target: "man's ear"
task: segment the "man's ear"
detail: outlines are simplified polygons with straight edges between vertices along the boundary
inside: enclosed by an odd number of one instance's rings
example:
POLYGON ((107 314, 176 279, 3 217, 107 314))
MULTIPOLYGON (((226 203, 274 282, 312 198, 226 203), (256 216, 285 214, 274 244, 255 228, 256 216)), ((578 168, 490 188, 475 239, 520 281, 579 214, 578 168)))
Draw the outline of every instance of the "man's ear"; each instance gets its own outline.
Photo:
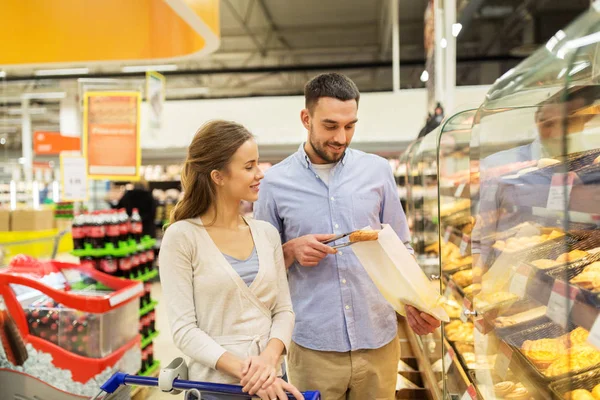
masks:
POLYGON ((301 119, 302 123, 306 130, 310 130, 310 122, 311 118, 310 113, 308 109, 303 109, 301 112, 301 119))

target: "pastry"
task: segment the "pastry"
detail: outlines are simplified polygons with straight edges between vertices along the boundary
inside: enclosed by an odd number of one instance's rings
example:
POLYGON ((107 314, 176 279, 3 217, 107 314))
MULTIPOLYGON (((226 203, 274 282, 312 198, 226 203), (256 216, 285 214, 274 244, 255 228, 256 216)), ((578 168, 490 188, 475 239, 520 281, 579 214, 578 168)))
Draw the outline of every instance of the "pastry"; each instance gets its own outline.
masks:
POLYGON ((570 283, 576 284, 585 289, 594 291, 600 289, 600 273, 593 270, 589 271, 585 271, 570 280, 570 283))
POLYGON ((559 237, 564 236, 564 233, 557 230, 553 230, 548 236, 548 240, 551 240, 559 237))
POLYGON ((553 377, 563 375, 572 372, 578 371, 592 367, 600 363, 600 352, 593 346, 585 344, 579 344, 569 349, 567 354, 562 355, 553 362, 544 373, 546 376, 553 377))
POLYGON ((593 389, 591 393, 595 400, 600 400, 600 383, 593 388, 593 389))
POLYGON ((455 342, 456 349, 459 353, 463 354, 464 353, 473 353, 473 355, 475 351, 474 349, 474 345, 471 343, 463 343, 457 342, 456 344, 455 342))
POLYGON ((579 327, 572 331, 568 334, 564 336, 565 345, 569 348, 574 347, 572 346, 582 345, 586 343, 590 332, 583 328, 579 327))
POLYGON ((442 306, 447 313, 450 319, 456 319, 460 318, 462 309, 455 300, 449 300, 442 304, 442 306))
POLYGON ((474 326, 471 322, 464 323, 459 320, 455 320, 445 325, 445 332, 448 340, 455 342, 474 342, 474 326))
POLYGON ((584 389, 577 389, 568 393, 564 396, 569 400, 595 400, 592 394, 586 390, 584 389))
POLYGON ((547 269, 560 265, 560 263, 554 260, 544 259, 540 259, 538 260, 532 261, 531 264, 540 269, 547 269))
POLYGON ((539 160, 537 166, 538 168, 542 168, 557 164, 561 163, 560 162, 559 160, 548 158, 543 158, 539 160))
POLYGON ((582 258, 588 255, 588 253, 584 251, 580 250, 573 250, 573 251, 566 253, 561 254, 556 260, 558 262, 562 263, 571 262, 582 258))
POLYGON ((452 262, 448 262, 448 263, 444 265, 442 269, 445 271, 448 271, 463 267, 472 263, 472 256, 467 256, 452 262))
POLYGON ((476 357, 474 353, 470 353, 468 352, 466 353, 461 353, 461 355, 467 365, 467 368, 472 369, 474 369, 476 366, 476 357))
POLYGON ((471 297, 481 291, 481 284, 472 284, 463 289, 465 296, 470 297, 471 297))
POLYGON ((368 230, 362 230, 351 233, 349 239, 352 243, 364 241, 374 241, 378 240, 378 231, 368 230))
POLYGON ((590 264, 584 268, 583 272, 596 272, 600 273, 600 261, 597 261, 590 264))
POLYGON ((593 164, 600 164, 600 156, 598 156, 593 162, 593 164))
POLYGON ((503 397, 514 390, 516 386, 514 382, 510 381, 503 381, 505 382, 500 382, 494 385, 494 391, 495 395, 499 397, 503 397))
POLYGON ((543 339, 533 341, 528 340, 523 343, 521 347, 523 354, 530 359, 532 363, 542 370, 547 368, 557 359, 562 355, 566 353, 567 349, 562 338, 547 338, 543 339))
POLYGON ((505 399, 518 400, 525 400, 529 399, 530 396, 528 390, 520 383, 515 386, 514 390, 505 396, 505 399))
POLYGON ((456 273, 452 276, 452 278, 456 283, 458 285, 461 287, 466 287, 472 284, 473 282, 473 271, 474 270, 470 269, 468 270, 460 271, 456 273))
POLYGON ((493 246, 493 248, 494 248, 501 251, 505 249, 506 245, 506 243, 502 240, 497 240, 493 246))

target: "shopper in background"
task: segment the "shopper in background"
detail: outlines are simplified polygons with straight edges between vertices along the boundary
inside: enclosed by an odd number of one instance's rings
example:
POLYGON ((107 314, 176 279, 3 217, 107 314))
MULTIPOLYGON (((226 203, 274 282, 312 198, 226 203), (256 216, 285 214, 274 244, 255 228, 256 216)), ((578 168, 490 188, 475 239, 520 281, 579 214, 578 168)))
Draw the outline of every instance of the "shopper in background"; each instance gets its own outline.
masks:
POLYGON ((245 393, 256 394, 263 400, 287 399, 284 389, 290 392, 298 399, 303 399, 297 389, 280 378, 282 374, 282 355, 287 351, 294 325, 294 318, 279 234, 270 224, 241 217, 239 205, 242 200, 253 202, 257 200, 259 185, 263 175, 258 166, 258 149, 252 135, 242 126, 232 122, 214 121, 205 125, 198 131, 189 148, 181 179, 184 196, 172 212, 170 225, 165 232, 160 253, 160 275, 174 342, 181 351, 191 358, 189 377, 193 380, 243 385, 245 393))
MULTIPOLYGON (((291 293, 297 320, 288 358, 290 381, 303 390, 320 390, 325 400, 352 399, 394 399, 400 350, 397 336, 397 318, 395 312, 380 293, 350 248, 337 252, 321 242, 335 234, 348 232, 368 226, 379 229, 382 223, 390 224, 411 252, 408 227, 391 170, 385 159, 348 148, 354 134, 360 92, 350 79, 340 74, 328 73, 316 77, 305 86, 306 107, 301 113, 301 121, 309 133, 307 141, 294 155, 267 171, 258 201, 255 205, 255 216, 273 224, 281 234, 291 293)), ((439 321, 407 305, 408 322, 417 334, 429 333, 439 326, 439 321)))
POLYGON ((128 214, 131 218, 134 209, 137 209, 141 217, 143 227, 142 236, 156 237, 156 229, 155 220, 157 203, 149 189, 148 183, 143 179, 140 181, 135 183, 132 189, 125 191, 125 192, 119 201, 113 208, 119 209, 124 207, 128 214))

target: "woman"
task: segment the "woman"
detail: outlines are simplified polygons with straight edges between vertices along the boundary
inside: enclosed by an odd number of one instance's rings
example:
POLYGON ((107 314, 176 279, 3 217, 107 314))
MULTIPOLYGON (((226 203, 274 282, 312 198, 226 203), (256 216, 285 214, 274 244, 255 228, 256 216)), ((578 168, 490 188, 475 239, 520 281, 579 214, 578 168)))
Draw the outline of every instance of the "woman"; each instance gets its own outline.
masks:
POLYGON ((253 202, 258 199, 259 183, 264 176, 258 166, 258 149, 252 135, 242 126, 233 122, 213 121, 200 128, 190 145, 181 178, 184 196, 172 212, 170 225, 165 232, 160 251, 160 276, 175 345, 190 358, 189 377, 194 380, 242 385, 245 392, 265 400, 287 399, 286 389, 298 399, 304 399, 296 388, 281 379, 282 354, 287 351, 294 325, 294 319, 278 230, 267 223, 239 216, 239 205, 242 200, 253 202))

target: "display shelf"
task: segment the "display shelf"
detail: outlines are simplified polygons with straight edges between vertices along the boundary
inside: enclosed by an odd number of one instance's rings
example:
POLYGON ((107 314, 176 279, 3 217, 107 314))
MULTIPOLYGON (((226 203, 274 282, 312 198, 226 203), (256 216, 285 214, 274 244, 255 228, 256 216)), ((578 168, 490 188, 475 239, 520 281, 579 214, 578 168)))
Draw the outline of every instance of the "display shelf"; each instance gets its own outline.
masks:
POLYGON ((453 369, 452 377, 456 380, 453 383, 457 388, 460 393, 451 393, 450 396, 455 394, 462 395, 468 391, 473 384, 468 375, 455 349, 446 338, 443 339, 444 347, 446 349, 445 360, 446 362, 451 360, 451 365, 447 366, 443 366, 448 370, 453 369))
POLYGON ((158 337, 159 335, 159 331, 154 331, 148 336, 142 339, 141 344, 141 348, 143 349, 153 342, 152 341, 158 337))
POLYGON ((152 300, 151 302, 142 308, 140 309, 139 313, 140 317, 145 315, 150 312, 154 310, 158 304, 159 303, 155 300, 152 300))
MULTIPOLYGON (((428 392, 432 400, 443 400, 442 392, 438 386, 436 377, 429 359, 424 352, 425 347, 419 337, 418 338, 411 328, 407 327, 405 330, 407 338, 410 344, 422 375, 424 387, 428 392)), ((442 339, 438 329, 437 334, 438 338, 442 339)))
POLYGON ((466 199, 470 199, 471 197, 470 188, 468 183, 459 183, 452 186, 440 186, 439 193, 441 197, 447 197, 455 199, 457 198, 466 199))
POLYGON ((144 282, 150 281, 151 280, 157 276, 158 276, 159 271, 155 268, 147 272, 142 275, 135 278, 133 280, 144 282))

